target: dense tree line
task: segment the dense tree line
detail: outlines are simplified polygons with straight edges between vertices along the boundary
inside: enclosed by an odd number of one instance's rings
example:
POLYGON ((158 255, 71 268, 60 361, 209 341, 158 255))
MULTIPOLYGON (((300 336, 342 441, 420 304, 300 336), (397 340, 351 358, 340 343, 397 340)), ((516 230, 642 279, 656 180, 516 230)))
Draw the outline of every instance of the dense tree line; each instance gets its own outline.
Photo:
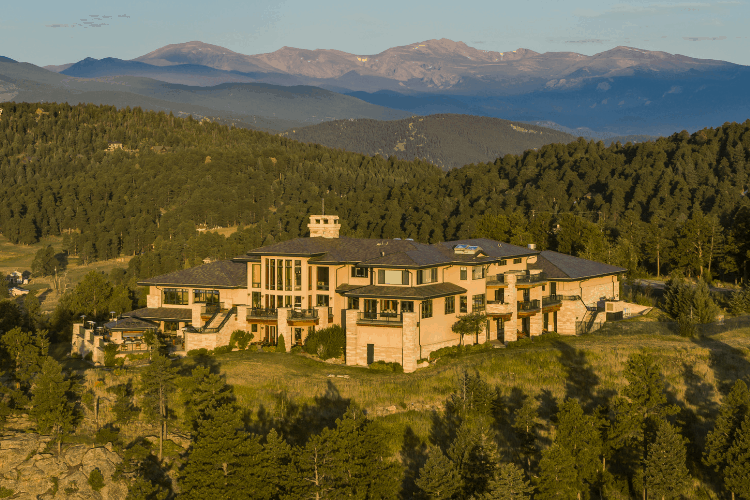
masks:
POLYGON ((322 198, 329 212, 340 214, 345 235, 369 237, 411 237, 426 243, 484 234, 624 265, 632 271, 646 270, 658 275, 679 267, 692 276, 739 276, 746 272, 750 245, 750 203, 747 196, 750 141, 750 122, 679 134, 638 145, 579 141, 559 144, 445 172, 427 162, 368 156, 304 144, 282 137, 134 109, 60 104, 5 104, 0 130, 3 157, 0 161, 0 231, 13 242, 29 244, 46 235, 64 235, 66 250, 85 261, 110 258, 121 254, 138 255, 160 248, 164 257, 153 256, 134 263, 144 273, 195 264, 207 256, 226 257, 254 246, 306 234, 307 214, 319 212, 322 198), (196 228, 235 225, 246 227, 233 241, 204 245, 207 237, 196 235, 196 228), (119 141, 135 152, 103 152, 109 141, 119 141), (155 144, 172 148, 161 155, 149 149, 155 144), (37 106, 49 114, 35 114, 37 106))

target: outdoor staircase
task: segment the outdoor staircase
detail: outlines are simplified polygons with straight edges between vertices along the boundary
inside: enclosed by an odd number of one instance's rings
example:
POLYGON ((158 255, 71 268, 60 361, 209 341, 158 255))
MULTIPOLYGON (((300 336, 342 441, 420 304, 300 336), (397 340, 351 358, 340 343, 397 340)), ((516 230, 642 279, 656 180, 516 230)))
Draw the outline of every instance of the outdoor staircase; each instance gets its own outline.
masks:
POLYGON ((210 318, 207 322, 202 329, 202 333, 218 333, 226 324, 232 316, 237 314, 237 307, 233 307, 228 310, 223 310, 219 311, 210 318))

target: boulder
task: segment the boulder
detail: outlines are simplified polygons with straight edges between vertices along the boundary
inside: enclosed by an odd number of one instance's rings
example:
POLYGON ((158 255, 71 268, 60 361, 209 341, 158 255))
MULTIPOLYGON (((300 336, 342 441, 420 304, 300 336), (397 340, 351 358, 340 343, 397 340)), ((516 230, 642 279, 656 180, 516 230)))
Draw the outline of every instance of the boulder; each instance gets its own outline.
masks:
POLYGON ((50 477, 55 476, 59 476, 67 472, 68 466, 65 461, 52 455, 44 454, 46 455, 37 455, 31 458, 37 468, 50 477))
POLYGON ((17 468, 19 474, 16 482, 16 486, 12 488, 18 492, 28 493, 35 497, 46 492, 52 485, 51 478, 35 466, 33 462, 30 461, 23 464, 17 468))
POLYGON ((0 439, 0 474, 5 474, 19 465, 31 455, 33 455, 43 450, 50 438, 36 434, 17 434, 0 439))
POLYGON ((90 448, 85 445, 74 445, 65 449, 63 453, 63 457, 66 463, 71 467, 75 466, 80 465, 84 455, 90 448))
POLYGON ((122 482, 118 481, 118 482, 107 483, 104 488, 100 492, 103 500, 125 500, 128 493, 128 489, 126 485, 122 482))
POLYGON ((109 481, 112 475, 115 471, 115 465, 121 461, 120 457, 115 453, 109 451, 105 448, 92 448, 87 451, 81 462, 81 470, 87 477, 94 468, 98 468, 104 477, 105 481, 109 481))

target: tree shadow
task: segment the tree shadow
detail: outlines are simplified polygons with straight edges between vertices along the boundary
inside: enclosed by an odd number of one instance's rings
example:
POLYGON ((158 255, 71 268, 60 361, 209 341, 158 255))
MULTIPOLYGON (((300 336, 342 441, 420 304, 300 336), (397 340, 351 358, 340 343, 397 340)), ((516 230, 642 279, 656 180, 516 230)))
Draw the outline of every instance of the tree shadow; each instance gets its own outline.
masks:
POLYGON ((341 418, 351 404, 351 400, 341 396, 335 384, 329 380, 325 391, 323 395, 315 397, 313 404, 306 404, 300 407, 290 402, 279 422, 277 429, 287 442, 293 445, 303 446, 311 436, 318 434, 325 428, 331 429, 335 427, 337 419, 341 418))
POLYGON ((410 426, 407 426, 404 432, 403 439, 403 444, 400 452, 400 456, 404 471, 404 475, 402 481, 401 496, 404 500, 418 498, 420 490, 415 484, 415 480, 419 477, 419 472, 426 462, 428 457, 427 446, 414 432, 410 426))
POLYGON ((455 440, 457 431, 457 425, 449 419, 447 415, 433 409, 430 415, 431 423, 428 439, 432 445, 440 447, 444 454, 446 453, 451 444, 455 440))
POLYGON ((578 400, 586 413, 590 413, 598 406, 605 403, 613 394, 597 394, 596 390, 600 383, 600 379, 589 363, 583 350, 577 350, 565 342, 558 341, 553 344, 560 352, 559 361, 562 365, 566 375, 566 393, 565 398, 574 398, 578 400))
POLYGON ((537 442, 541 444, 540 449, 546 448, 552 445, 552 442, 550 438, 551 434, 552 419, 558 412, 558 401, 553 395, 551 391, 544 388, 536 398, 539 403, 539 407, 538 414, 543 423, 541 426, 545 431, 543 436, 537 434, 537 442))
POLYGON ((709 367, 713 370, 717 383, 718 390, 720 394, 724 395, 728 394, 735 382, 739 379, 747 380, 750 375, 750 363, 745 357, 743 351, 709 336, 693 337, 693 342, 699 346, 709 350, 709 367))

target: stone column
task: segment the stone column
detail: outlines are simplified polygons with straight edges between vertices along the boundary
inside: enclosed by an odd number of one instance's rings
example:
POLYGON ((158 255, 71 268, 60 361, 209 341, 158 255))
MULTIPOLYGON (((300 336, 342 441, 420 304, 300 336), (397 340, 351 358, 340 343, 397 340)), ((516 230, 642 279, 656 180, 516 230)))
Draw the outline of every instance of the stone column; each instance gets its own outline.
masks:
POLYGON ((346 322, 346 346, 345 359, 347 365, 357 365, 357 352, 358 348, 357 327, 357 316, 359 311, 351 309, 347 309, 345 312, 346 322))
POLYGON ((505 301, 509 306, 511 313, 511 319, 504 322, 504 339, 506 343, 517 340, 517 325, 518 321, 517 304, 516 274, 512 273, 506 273, 504 276, 505 281, 508 285, 505 291, 505 301))
POLYGON ((286 351, 290 353, 294 341, 292 331, 288 323, 288 317, 290 308, 278 308, 277 311, 278 314, 277 319, 277 336, 283 335, 285 343, 286 351))
POLYGON ((402 364, 404 371, 408 373, 416 371, 420 349, 418 336, 417 317, 417 313, 403 313, 402 336, 402 364))
POLYGON ((314 308, 317 312, 319 321, 318 326, 319 329, 327 328, 330 324, 329 325, 328 307, 324 306, 319 306, 314 308))
POLYGON ((530 337, 541 335, 543 330, 542 297, 542 291, 541 286, 531 287, 530 294, 530 300, 539 300, 540 307, 540 311, 530 317, 530 337))

